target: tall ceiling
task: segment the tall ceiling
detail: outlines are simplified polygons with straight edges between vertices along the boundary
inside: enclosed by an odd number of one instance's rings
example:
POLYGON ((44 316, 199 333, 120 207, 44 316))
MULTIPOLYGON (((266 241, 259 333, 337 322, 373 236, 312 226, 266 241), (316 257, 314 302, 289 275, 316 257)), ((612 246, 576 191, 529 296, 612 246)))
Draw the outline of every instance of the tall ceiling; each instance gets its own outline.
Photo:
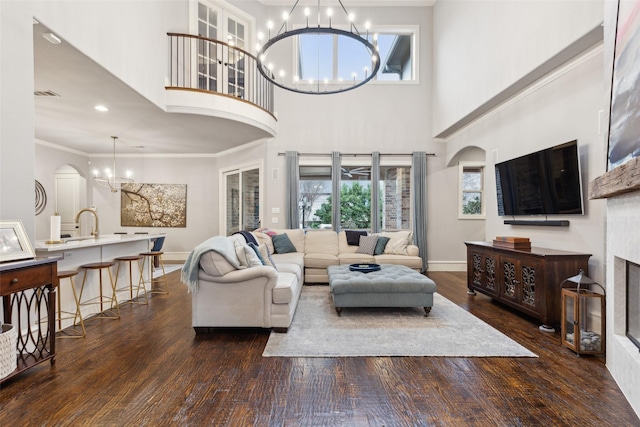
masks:
POLYGON ((146 99, 64 40, 58 44, 52 44, 41 36, 51 30, 40 24, 34 24, 34 92, 52 92, 60 96, 35 96, 35 138, 90 155, 111 153, 113 149, 112 136, 118 136, 117 154, 207 154, 216 153, 270 136, 265 132, 251 126, 229 120, 193 114, 168 113, 146 99), (98 112, 93 107, 101 103, 109 107, 109 112, 98 112))

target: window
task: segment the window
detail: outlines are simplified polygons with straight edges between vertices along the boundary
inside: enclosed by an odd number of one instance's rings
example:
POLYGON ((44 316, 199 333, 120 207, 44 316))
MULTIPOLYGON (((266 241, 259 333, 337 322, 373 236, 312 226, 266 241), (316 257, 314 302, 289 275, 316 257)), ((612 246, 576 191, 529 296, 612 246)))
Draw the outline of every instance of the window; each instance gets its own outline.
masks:
POLYGON ((251 231, 260 227, 261 221, 260 203, 261 199, 261 172, 262 166, 257 164, 253 164, 237 168, 232 168, 225 171, 221 171, 221 191, 223 203, 223 215, 221 215, 221 230, 225 230, 226 235, 230 235, 241 230, 251 231))
POLYGON ((380 171, 380 184, 381 230, 411 229, 411 192, 410 183, 411 179, 410 174, 411 168, 408 166, 403 167, 391 166, 381 166, 380 171))
MULTIPOLYGON (((229 49, 220 45, 201 42, 198 46, 198 88, 200 89, 223 93, 243 98, 245 94, 245 54, 240 51, 229 49)), ((200 36, 225 42, 231 47, 245 49, 250 39, 250 25, 253 21, 243 12, 226 2, 222 1, 201 1, 196 3, 198 8, 193 14, 197 24, 193 29, 200 36)))
POLYGON ((300 166, 300 175, 299 190, 300 198, 299 202, 300 220, 300 225, 304 228, 332 228, 331 213, 331 195, 332 189, 331 170, 331 166, 300 166))
POLYGON ((340 203, 341 228, 348 229, 371 229, 371 166, 347 166, 343 165, 341 168, 340 203))
MULTIPOLYGON (((353 79, 362 80, 370 70, 361 68, 361 64, 370 62, 369 56, 362 44, 348 37, 324 34, 306 34, 298 36, 297 65, 298 69, 294 71, 293 75, 298 75, 302 82, 325 80, 331 82, 348 81, 353 79), (318 64, 318 56, 325 58, 329 57, 331 60, 318 64)), ((410 27, 399 30, 381 28, 377 33, 368 33, 368 40, 374 44, 374 39, 378 43, 381 65, 379 71, 373 80, 384 81, 417 81, 417 51, 416 46, 418 27, 410 27)))
MULTIPOLYGON (((365 162, 353 162, 341 165, 340 193, 341 229, 372 229, 371 220, 372 197, 378 197, 380 223, 378 228, 382 230, 411 229, 411 166, 380 166, 379 192, 378 196, 371 194, 371 177, 372 169, 369 161, 365 162)), ((309 165, 301 165, 299 189, 300 195, 299 205, 300 223, 303 228, 334 228, 332 222, 332 187, 331 166, 309 165)))
POLYGON ((485 219, 485 207, 483 194, 484 188, 484 163, 472 162, 459 162, 459 186, 460 190, 459 201, 459 219, 485 219))

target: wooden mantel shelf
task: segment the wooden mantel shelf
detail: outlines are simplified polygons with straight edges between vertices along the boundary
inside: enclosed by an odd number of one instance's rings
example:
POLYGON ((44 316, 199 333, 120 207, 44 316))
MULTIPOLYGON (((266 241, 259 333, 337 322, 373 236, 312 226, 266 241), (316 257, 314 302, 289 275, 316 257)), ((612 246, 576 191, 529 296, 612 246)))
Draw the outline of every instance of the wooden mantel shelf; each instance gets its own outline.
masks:
POLYGON ((635 158, 630 161, 609 171, 589 183, 589 199, 599 199, 612 197, 632 192, 640 191, 640 158, 635 158))

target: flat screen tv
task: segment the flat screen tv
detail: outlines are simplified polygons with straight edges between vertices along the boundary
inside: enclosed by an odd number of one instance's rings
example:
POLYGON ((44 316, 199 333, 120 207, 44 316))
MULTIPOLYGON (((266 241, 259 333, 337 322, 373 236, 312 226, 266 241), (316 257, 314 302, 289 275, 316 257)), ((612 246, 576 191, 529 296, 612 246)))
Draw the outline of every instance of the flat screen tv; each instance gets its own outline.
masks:
POLYGON ((498 210, 500 216, 533 215, 554 215, 583 214, 583 207, 579 158, 576 140, 496 164, 495 168, 498 210))

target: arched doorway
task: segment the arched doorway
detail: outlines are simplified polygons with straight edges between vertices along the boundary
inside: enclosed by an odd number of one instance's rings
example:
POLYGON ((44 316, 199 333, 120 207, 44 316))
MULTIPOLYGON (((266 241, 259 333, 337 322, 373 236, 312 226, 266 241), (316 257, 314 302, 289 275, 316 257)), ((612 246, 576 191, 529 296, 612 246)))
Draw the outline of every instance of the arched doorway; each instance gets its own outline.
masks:
POLYGON ((85 216, 82 220, 79 229, 74 220, 75 215, 82 206, 86 206, 86 178, 74 167, 70 165, 64 165, 55 170, 54 177, 54 206, 55 210, 61 217, 61 235, 67 234, 73 237, 83 235, 88 226, 84 224, 85 216))

